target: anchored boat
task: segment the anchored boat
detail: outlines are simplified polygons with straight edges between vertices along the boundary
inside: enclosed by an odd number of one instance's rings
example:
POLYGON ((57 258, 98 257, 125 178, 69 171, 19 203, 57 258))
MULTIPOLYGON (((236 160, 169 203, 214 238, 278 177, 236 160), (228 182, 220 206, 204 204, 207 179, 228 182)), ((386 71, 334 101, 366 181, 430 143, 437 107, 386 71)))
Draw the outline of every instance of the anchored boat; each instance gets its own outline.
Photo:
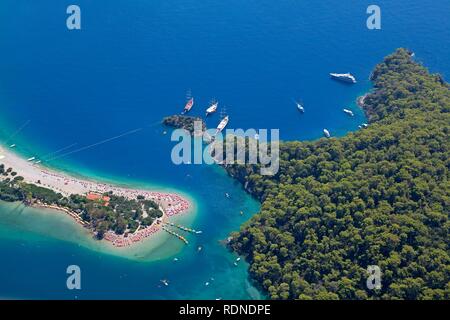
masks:
POLYGON ((216 135, 222 131, 227 125, 229 121, 229 116, 226 116, 226 117, 222 119, 222 120, 219 124, 216 131, 216 135))
POLYGON ((351 110, 347 109, 346 110, 344 107, 343 112, 352 117, 354 116, 354 114, 351 110))
POLYGON ((206 112, 206 116, 207 116, 215 112, 216 112, 216 111, 218 107, 218 102, 216 102, 212 103, 207 109, 206 112))
POLYGON ((325 137, 330 138, 331 136, 330 132, 326 129, 323 129, 323 134, 324 132, 325 137))
POLYGON ((194 104, 194 99, 193 97, 189 99, 184 108, 182 113, 184 114, 190 111, 192 108, 194 104))
POLYGON ((355 77, 352 74, 348 73, 343 74, 335 73, 330 73, 331 78, 337 80, 344 82, 351 83, 355 83, 357 82, 355 77))

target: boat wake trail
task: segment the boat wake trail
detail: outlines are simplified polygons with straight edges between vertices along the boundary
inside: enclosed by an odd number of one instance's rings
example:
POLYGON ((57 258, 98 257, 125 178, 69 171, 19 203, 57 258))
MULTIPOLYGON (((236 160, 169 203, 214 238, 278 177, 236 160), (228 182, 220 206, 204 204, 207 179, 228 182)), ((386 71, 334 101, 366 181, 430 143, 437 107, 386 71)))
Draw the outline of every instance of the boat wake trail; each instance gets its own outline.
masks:
POLYGON ((47 154, 42 157, 44 161, 48 158, 52 156, 55 157, 57 154, 67 150, 77 145, 77 143, 73 143, 73 144, 67 146, 52 152, 47 154))
POLYGON ((161 121, 157 121, 155 122, 148 125, 147 124, 147 128, 151 128, 157 126, 157 125, 161 125, 161 121))
POLYGON ((137 129, 131 130, 116 136, 106 139, 103 140, 89 145, 76 149, 51 158, 46 161, 51 161, 65 157, 73 154, 93 148, 120 138, 136 133, 142 130, 143 130, 143 128, 139 128, 137 129))
POLYGON ((9 137, 5 142, 5 144, 7 144, 16 136, 32 121, 30 120, 28 120, 23 124, 10 136, 9 137))

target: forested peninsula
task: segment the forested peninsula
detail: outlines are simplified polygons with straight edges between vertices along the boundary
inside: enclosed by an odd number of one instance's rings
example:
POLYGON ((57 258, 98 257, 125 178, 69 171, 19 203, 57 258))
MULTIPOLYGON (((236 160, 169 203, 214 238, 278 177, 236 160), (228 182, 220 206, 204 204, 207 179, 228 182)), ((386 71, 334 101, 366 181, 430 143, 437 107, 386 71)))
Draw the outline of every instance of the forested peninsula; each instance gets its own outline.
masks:
POLYGON ((229 244, 232 249, 246 256, 250 264, 250 276, 271 299, 450 299, 449 215, 450 201, 449 169, 450 163, 450 86, 438 75, 431 74, 421 65, 413 60, 411 51, 399 49, 375 68, 371 76, 374 88, 363 100, 363 107, 370 122, 369 127, 339 138, 323 139, 311 142, 283 142, 280 146, 280 170, 276 176, 261 176, 258 165, 227 165, 227 171, 244 185, 248 191, 262 202, 261 211, 234 233, 229 244), (378 265, 381 271, 381 288, 372 290, 367 287, 368 265, 378 265))
POLYGON ((178 129, 184 129, 188 131, 191 135, 194 135, 195 129, 195 122, 197 121, 202 124, 201 125, 201 130, 202 132, 206 130, 206 125, 202 118, 183 115, 173 115, 164 118, 162 123, 166 126, 178 129))

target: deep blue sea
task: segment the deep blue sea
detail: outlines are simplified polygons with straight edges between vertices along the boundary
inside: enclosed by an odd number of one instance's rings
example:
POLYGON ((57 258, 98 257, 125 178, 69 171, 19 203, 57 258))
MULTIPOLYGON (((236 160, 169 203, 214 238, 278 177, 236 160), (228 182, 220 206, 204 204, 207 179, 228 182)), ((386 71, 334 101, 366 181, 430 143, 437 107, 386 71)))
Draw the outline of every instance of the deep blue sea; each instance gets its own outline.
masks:
MULTIPOLYGON (((173 165, 170 159, 173 144, 159 123, 164 116, 180 113, 189 91, 196 99, 192 114, 202 116, 211 99, 219 100, 219 111, 226 107, 230 128, 278 128, 283 140, 309 140, 321 138, 324 127, 337 137, 356 129, 366 119, 355 103, 355 98, 372 88, 368 78, 374 66, 398 47, 408 47, 416 53, 416 58, 435 72, 440 72, 448 80, 450 76, 450 0, 324 0, 320 1, 216 0, 203 1, 143 0, 72 0, 1 0, 0 5, 0 118, 2 143, 17 143, 17 151, 27 156, 50 158, 50 154, 67 147, 67 151, 56 153, 60 157, 44 164, 77 174, 125 183, 178 190, 192 197, 196 205, 193 227, 205 231, 201 236, 190 238, 191 245, 176 253, 180 260, 174 264, 173 256, 155 261, 135 261, 98 252, 21 224, 20 219, 6 222, 0 218, 0 298, 44 298, 241 299, 263 298, 249 281, 246 263, 233 266, 234 256, 220 242, 258 211, 259 205, 219 168, 214 166, 173 165), (67 291, 65 268, 71 264, 80 265, 82 272, 82 291, 67 291), (66 28, 66 9, 72 3, 81 7, 82 30, 70 31, 66 28), (366 8, 375 1, 382 9, 382 30, 368 30, 366 8), (329 80, 328 72, 352 72, 359 81, 352 86, 329 80), (139 128, 136 132, 87 149, 82 148, 139 128), (294 100, 303 100, 306 112, 300 115, 295 107, 294 100), (344 107, 355 111, 355 117, 349 117, 341 111, 344 107), (170 279, 170 287, 161 286, 160 279, 170 279), (199 253, 196 249, 199 244, 205 249, 199 253)), ((209 127, 215 127, 220 120, 218 113, 207 119, 209 127)), ((23 212, 2 204, 3 215, 23 212)))

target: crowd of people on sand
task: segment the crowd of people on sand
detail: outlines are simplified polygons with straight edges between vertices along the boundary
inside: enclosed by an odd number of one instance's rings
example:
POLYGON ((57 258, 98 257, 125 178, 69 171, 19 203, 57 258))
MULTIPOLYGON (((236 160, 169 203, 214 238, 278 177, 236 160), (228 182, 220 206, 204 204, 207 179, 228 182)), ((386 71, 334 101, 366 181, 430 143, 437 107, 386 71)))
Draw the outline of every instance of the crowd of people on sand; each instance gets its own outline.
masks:
MULTIPOLYGON (((169 217, 182 213, 189 209, 189 202, 176 194, 168 194, 159 192, 139 191, 130 190, 130 192, 136 196, 142 195, 147 199, 153 200, 161 205, 166 216, 169 217)), ((125 247, 141 241, 160 230, 161 219, 157 219, 153 224, 143 229, 137 229, 133 234, 118 235, 111 231, 105 232, 104 239, 110 242, 117 247, 125 247)))
MULTIPOLYGON (((111 193, 117 196, 122 196, 128 199, 136 199, 141 196, 148 200, 152 200, 159 204, 165 216, 170 217, 184 212, 188 210, 190 206, 189 201, 176 194, 153 191, 132 189, 115 186, 108 184, 79 179, 42 169, 41 172, 41 185, 52 189, 68 196, 71 193, 85 194, 92 193, 96 193, 100 194, 111 193)), ((142 229, 138 228, 133 234, 118 235, 111 231, 105 232, 104 239, 110 242, 117 247, 124 247, 140 241, 141 241, 161 229, 156 220, 152 225, 142 229)))
POLYGON ((118 247, 124 247, 132 245, 134 243, 139 242, 143 240, 149 236, 157 232, 161 228, 157 225, 153 224, 146 228, 139 230, 134 233, 127 236, 122 235, 118 235, 111 231, 109 231, 104 235, 104 239, 112 243, 113 246, 118 247))
MULTIPOLYGON (((130 190, 130 192, 136 196, 142 195, 147 199, 153 200, 161 205, 164 211, 164 214, 168 217, 185 212, 189 207, 189 202, 176 194, 168 194, 159 192, 139 191, 130 190)), ((125 247, 141 241, 160 230, 161 228, 159 218, 151 225, 143 229, 137 229, 133 234, 118 235, 111 231, 105 232, 104 239, 111 242, 115 247, 125 247)))

